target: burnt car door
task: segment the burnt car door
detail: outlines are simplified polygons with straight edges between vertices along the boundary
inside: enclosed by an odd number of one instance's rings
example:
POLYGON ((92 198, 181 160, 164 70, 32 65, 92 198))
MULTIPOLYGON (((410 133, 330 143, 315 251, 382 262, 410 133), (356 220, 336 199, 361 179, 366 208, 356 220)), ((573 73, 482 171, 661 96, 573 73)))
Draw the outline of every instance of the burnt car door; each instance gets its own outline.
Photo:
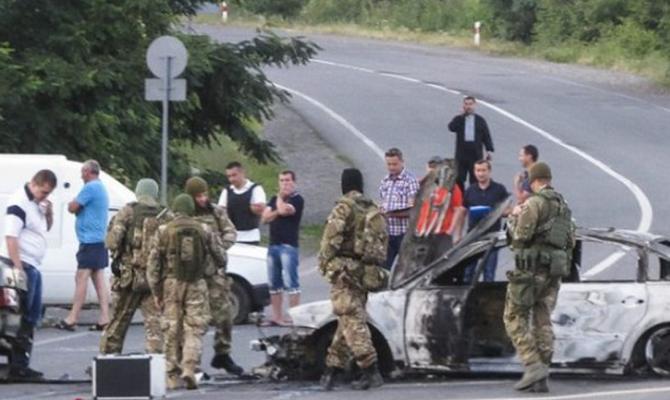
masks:
POLYGON ((623 347, 627 339, 647 313, 648 301, 648 292, 646 282, 646 272, 647 254, 642 248, 632 244, 628 245, 589 237, 588 232, 581 236, 580 251, 573 260, 583 272, 581 282, 567 283, 562 284, 559 294, 557 305, 552 315, 552 321, 556 338, 553 361, 557 366, 572 367, 610 368, 620 366, 623 347), (596 274, 595 271, 604 271, 596 274))
POLYGON ((450 248, 441 256, 433 258, 430 262, 419 265, 413 265, 413 274, 404 273, 395 283, 408 289, 405 317, 405 351, 408 366, 415 369, 447 371, 462 371, 468 369, 468 362, 470 339, 465 328, 464 314, 468 297, 473 286, 463 281, 463 271, 474 262, 480 270, 491 249, 505 239, 501 233, 485 233, 503 215, 510 203, 504 202, 483 220, 458 243, 450 248))

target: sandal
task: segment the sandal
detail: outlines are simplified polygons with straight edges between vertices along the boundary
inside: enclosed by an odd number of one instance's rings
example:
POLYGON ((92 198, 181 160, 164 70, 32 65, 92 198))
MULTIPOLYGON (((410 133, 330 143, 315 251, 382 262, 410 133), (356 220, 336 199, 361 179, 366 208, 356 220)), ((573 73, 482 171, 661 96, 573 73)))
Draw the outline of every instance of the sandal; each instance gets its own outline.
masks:
POLYGON ((76 323, 71 324, 67 323, 64 319, 61 319, 58 323, 54 325, 54 328, 62 330, 71 331, 75 331, 76 329, 76 323))
POLYGON ((263 327, 278 327, 283 326, 282 324, 276 321, 269 319, 271 320, 265 320, 260 323, 260 326, 263 327))
POLYGON ((104 331, 108 325, 110 323, 102 324, 96 323, 95 325, 91 325, 89 328, 89 331, 104 331))

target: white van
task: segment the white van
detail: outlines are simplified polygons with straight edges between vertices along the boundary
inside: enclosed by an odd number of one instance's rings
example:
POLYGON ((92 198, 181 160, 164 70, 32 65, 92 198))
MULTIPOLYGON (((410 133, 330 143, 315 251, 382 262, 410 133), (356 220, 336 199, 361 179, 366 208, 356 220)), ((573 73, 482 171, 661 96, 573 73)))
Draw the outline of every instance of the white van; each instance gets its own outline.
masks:
MULTIPOLYGON (((32 178, 35 173, 42 169, 50 169, 55 173, 58 180, 58 186, 49 198, 53 202, 54 224, 47 236, 48 248, 44 261, 40 268, 43 278, 43 301, 46 306, 70 306, 75 288, 76 254, 79 245, 75 231, 75 216, 67 211, 67 204, 76 197, 83 186, 81 175, 82 162, 71 161, 62 155, 0 154, 0 210, 5 210, 8 197, 32 178)), ((235 322, 240 323, 246 321, 249 313, 262 310, 269 301, 266 266, 266 249, 262 247, 237 244, 229 250, 229 262, 228 271, 233 280, 233 301, 236 311, 235 322)), ((133 192, 105 172, 101 172, 100 178, 109 193, 110 218, 124 205, 136 199, 133 192)), ((97 303, 94 289, 89 281, 87 303, 97 303)), ((0 233, 3 229, 5 212, 0 212, 0 233)), ((3 238, 0 242, 3 249, 6 245, 3 238)), ((112 273, 107 267, 106 274, 112 273)))

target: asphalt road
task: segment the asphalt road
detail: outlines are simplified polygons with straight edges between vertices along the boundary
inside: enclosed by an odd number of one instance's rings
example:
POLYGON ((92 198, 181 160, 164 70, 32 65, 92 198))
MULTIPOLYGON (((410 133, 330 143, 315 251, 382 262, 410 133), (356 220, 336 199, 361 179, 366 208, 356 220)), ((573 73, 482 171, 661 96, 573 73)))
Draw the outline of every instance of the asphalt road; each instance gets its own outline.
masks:
MULTIPOLYGON (((670 97, 621 86, 588 69, 556 67, 548 64, 493 57, 442 48, 321 36, 311 37, 324 48, 317 61, 306 67, 267 71, 271 79, 294 92, 294 107, 339 152, 365 171, 368 190, 373 193, 384 172, 380 151, 396 145, 407 154, 408 167, 420 176, 425 160, 434 155, 453 155, 454 138, 445 127, 451 117, 459 111, 462 94, 473 94, 481 99, 479 111, 488 121, 495 140, 494 179, 509 185, 519 168, 516 158, 519 147, 530 142, 539 146, 542 159, 553 165, 556 186, 566 195, 581 225, 648 229, 661 233, 670 233, 664 222, 670 206, 665 200, 669 159, 665 156, 670 140, 665 129, 670 123, 670 97)), ((479 399, 536 398, 515 393, 509 388, 517 376, 473 376, 438 380, 423 379, 393 382, 376 391, 355 394, 357 398, 393 399, 422 398, 479 399)), ((542 399, 667 399, 670 395, 670 383, 661 379, 644 379, 557 376, 551 383, 552 393, 542 399)), ((98 334, 82 330, 71 334, 44 328, 37 333, 34 366, 55 378, 67 373, 74 379, 85 378, 83 371, 97 351, 98 334)), ((239 382, 227 379, 194 392, 173 392, 170 398, 224 398, 236 399, 337 398, 354 395, 343 388, 333 393, 320 393, 312 382, 274 384, 239 382)), ((68 399, 89 397, 89 384, 0 386, 0 399, 68 399)), ((248 350, 248 342, 260 334, 254 326, 243 326, 234 328, 234 357, 247 369, 262 362, 262 356, 248 350)), ((321 278, 313 272, 313 261, 303 263, 304 301, 326 298, 326 290, 321 278)), ((234 29, 201 28, 218 39, 234 41, 248 37, 251 32, 234 29)), ((127 341, 127 351, 142 351, 142 327, 133 326, 127 341)), ((602 272, 603 279, 627 274, 630 267, 620 264, 602 272)), ((211 355, 211 334, 206 337, 205 366, 211 355)))

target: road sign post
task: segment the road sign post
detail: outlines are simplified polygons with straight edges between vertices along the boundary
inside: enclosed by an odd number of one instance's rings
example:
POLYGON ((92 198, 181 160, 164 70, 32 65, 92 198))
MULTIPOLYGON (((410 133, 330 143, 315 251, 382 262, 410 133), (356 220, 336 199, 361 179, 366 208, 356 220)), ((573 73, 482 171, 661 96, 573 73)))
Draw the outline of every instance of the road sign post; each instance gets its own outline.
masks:
POLYGON ((167 206, 167 174, 169 127, 169 101, 184 101, 186 97, 186 81, 182 79, 176 79, 184 70, 187 64, 188 54, 182 42, 177 38, 170 36, 161 36, 153 41, 147 51, 146 58, 148 67, 158 79, 145 79, 145 99, 149 101, 162 101, 161 172, 161 203, 167 206))

